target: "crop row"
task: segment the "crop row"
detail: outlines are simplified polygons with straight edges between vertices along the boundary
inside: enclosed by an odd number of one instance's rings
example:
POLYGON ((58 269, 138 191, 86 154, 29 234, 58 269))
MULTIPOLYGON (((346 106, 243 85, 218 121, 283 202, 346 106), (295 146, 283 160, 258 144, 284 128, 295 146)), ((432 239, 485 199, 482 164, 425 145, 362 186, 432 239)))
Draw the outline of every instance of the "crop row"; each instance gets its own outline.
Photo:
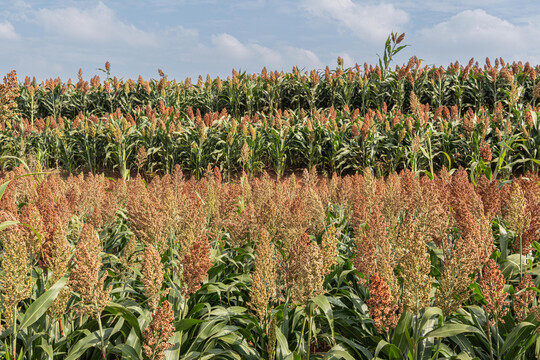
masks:
POLYGON ((471 108, 476 112, 482 107, 492 111, 501 103, 507 109, 522 108, 529 104, 536 107, 540 102, 540 67, 519 62, 507 63, 501 58, 494 60, 494 65, 487 57, 483 66, 471 59, 465 66, 455 62, 446 67, 424 66, 417 57, 412 57, 407 64, 392 69, 390 65, 393 56, 405 46, 398 46, 397 38, 389 39, 385 47, 384 60, 374 67, 366 64, 345 69, 340 58, 336 69, 302 71, 295 67, 290 73, 262 70, 260 74, 238 73, 235 69, 227 79, 200 76, 195 84, 188 78, 184 81, 171 80, 159 69, 160 78, 146 81, 141 77, 137 80, 123 80, 111 75, 111 66, 107 62, 103 71, 104 81, 97 74, 90 81, 84 80, 80 70, 77 82, 49 79, 40 83, 28 77, 20 85, 14 71, 7 75, 4 82, 13 94, 21 116, 30 120, 51 116, 73 118, 81 112, 86 116, 94 115, 100 117, 118 110, 131 115, 137 107, 156 106, 161 102, 184 112, 189 106, 207 114, 225 109, 235 117, 250 116, 261 112, 272 114, 281 109, 299 111, 304 108, 311 114, 322 109, 358 108, 363 115, 369 109, 382 109, 384 104, 390 109, 405 113, 413 110, 409 107, 411 94, 415 94, 421 103, 428 104, 433 108, 456 106, 460 115, 471 108))
POLYGON ((236 183, 224 183, 218 167, 199 180, 186 180, 177 166, 173 173, 147 183, 139 177, 128 181, 107 179, 104 175, 72 176, 64 180, 57 174, 29 174, 21 167, 4 174, 0 189, 1 291, 2 302, 0 351, 5 358, 122 359, 197 359, 218 357, 225 359, 375 359, 436 359, 457 356, 462 359, 529 359, 539 355, 538 263, 540 228, 540 177, 533 175, 500 183, 480 176, 475 187, 464 170, 417 178, 409 171, 377 179, 368 170, 362 175, 326 178, 304 171, 301 180, 293 176, 277 182, 265 174, 256 180, 243 177, 236 183))
POLYGON ((162 102, 157 108, 138 109, 133 114, 125 114, 118 110, 103 117, 79 115, 72 119, 56 118, 37 119, 33 122, 13 118, 0 123, 1 161, 3 168, 18 166, 23 160, 31 169, 60 168, 70 173, 81 171, 99 172, 114 171, 126 179, 132 174, 171 173, 176 164, 180 164, 183 171, 200 178, 207 168, 217 166, 226 178, 244 171, 251 176, 266 170, 281 176, 290 171, 315 167, 318 171, 328 173, 355 173, 370 168, 379 176, 406 169, 416 172, 423 171, 432 174, 445 167, 452 169, 463 167, 470 170, 474 178, 484 173, 489 178, 500 176, 505 179, 513 173, 537 172, 540 164, 540 135, 537 109, 531 106, 506 112, 501 104, 492 112, 482 109, 475 114, 471 109, 461 116, 457 107, 432 109, 413 97, 411 103, 412 113, 404 114, 396 110, 369 110, 361 117, 359 109, 337 111, 332 108, 309 115, 306 111, 279 111, 270 117, 258 113, 251 117, 233 118, 225 111, 203 114, 188 107, 186 115, 162 102))

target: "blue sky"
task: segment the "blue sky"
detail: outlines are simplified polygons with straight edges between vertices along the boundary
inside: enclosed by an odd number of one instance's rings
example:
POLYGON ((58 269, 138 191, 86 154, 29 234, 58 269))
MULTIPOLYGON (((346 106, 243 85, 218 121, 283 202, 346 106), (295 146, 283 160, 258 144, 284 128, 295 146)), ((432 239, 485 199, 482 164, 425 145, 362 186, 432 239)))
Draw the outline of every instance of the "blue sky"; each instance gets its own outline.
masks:
POLYGON ((335 67, 337 56, 344 57, 346 67, 365 63, 375 64, 388 34, 392 31, 407 33, 404 42, 409 45, 394 62, 402 64, 415 54, 426 64, 447 65, 456 59, 465 64, 472 57, 483 63, 486 56, 501 57, 506 61, 520 60, 540 64, 540 14, 540 2, 536 0, 457 0, 427 1, 295 0, 105 0, 42 0, 38 1, 0 0, 0 72, 4 74, 13 69, 17 70, 20 79, 27 75, 42 80, 49 77, 76 78, 78 69, 82 68, 84 78, 89 79, 110 60, 112 75, 135 79, 141 74, 145 79, 158 77, 157 68, 161 69, 171 78, 182 80, 188 76, 196 79, 198 74, 227 77, 233 68, 257 74, 265 66, 270 70, 290 70, 294 66, 308 70, 335 67))

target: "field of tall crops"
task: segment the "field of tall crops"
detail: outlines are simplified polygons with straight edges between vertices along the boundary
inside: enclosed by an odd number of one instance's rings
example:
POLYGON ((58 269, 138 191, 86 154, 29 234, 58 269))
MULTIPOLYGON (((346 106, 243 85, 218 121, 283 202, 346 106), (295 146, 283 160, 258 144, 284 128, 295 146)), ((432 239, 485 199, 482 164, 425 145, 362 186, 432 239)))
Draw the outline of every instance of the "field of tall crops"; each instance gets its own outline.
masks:
POLYGON ((390 60, 400 49, 401 36, 391 35, 379 65, 344 68, 340 59, 335 70, 249 73, 234 72, 228 79, 169 80, 160 69, 158 79, 120 80, 106 62, 102 78, 73 81, 18 79, 15 71, 8 73, 0 87, 0 354, 6 359, 475 359, 532 359, 540 357, 539 257, 540 253, 540 66, 496 60, 427 68, 414 56, 406 65, 390 68, 390 60))
POLYGON ((200 178, 207 168, 217 166, 226 178, 244 171, 250 176, 259 174, 264 170, 281 176, 293 170, 316 167, 318 171, 327 174, 357 173, 369 168, 379 176, 406 169, 434 173, 445 167, 453 169, 463 166, 474 173, 507 177, 529 171, 537 172, 540 164, 538 118, 540 90, 536 76, 540 68, 496 60, 496 67, 453 64, 446 69, 421 67, 418 59, 412 58, 409 64, 392 71, 373 67, 329 70, 320 75, 316 72, 268 73, 264 70, 260 75, 234 73, 228 80, 201 78, 195 86, 188 78, 183 82, 169 81, 164 74, 160 80, 121 81, 109 75, 103 82, 96 76, 88 83, 81 76, 76 84, 51 79, 39 84, 28 78, 20 85, 14 72, 7 75, 1 90, 2 108, 0 122, 0 165, 6 168, 20 165, 21 161, 47 168, 60 168, 70 173, 83 171, 97 173, 114 171, 126 179, 135 173, 150 174, 170 174, 178 163, 185 172, 200 178))

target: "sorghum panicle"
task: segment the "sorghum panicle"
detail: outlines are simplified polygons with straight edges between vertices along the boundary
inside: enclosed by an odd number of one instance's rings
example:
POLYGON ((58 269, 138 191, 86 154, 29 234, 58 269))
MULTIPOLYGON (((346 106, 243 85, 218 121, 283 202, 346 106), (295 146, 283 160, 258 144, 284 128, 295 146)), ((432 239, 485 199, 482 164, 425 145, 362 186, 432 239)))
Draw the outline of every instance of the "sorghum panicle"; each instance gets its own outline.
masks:
POLYGON ((201 239, 194 242, 189 252, 185 256, 182 264, 183 268, 182 277, 182 290, 184 294, 189 295, 195 293, 200 288, 203 281, 208 275, 208 270, 212 267, 213 263, 211 256, 210 246, 207 237, 203 236, 201 239))
POLYGON ((75 258, 73 267, 71 271, 68 283, 71 289, 77 293, 80 297, 79 303, 75 305, 75 310, 82 314, 87 314, 93 317, 97 317, 109 302, 110 289, 104 289, 105 274, 100 276, 100 273, 102 264, 100 254, 102 250, 99 239, 95 230, 91 225, 86 224, 83 229, 75 252, 75 258))
POLYGON ((509 302, 506 300, 507 296, 506 292, 504 290, 505 284, 505 280, 503 275, 499 268, 498 264, 491 258, 484 267, 482 275, 479 280, 479 284, 486 303, 484 306, 487 314, 489 314, 489 319, 490 325, 494 326, 497 320, 504 323, 503 318, 508 311, 508 307, 509 302))
POLYGON ((148 244, 144 250, 141 271, 143 276, 144 294, 148 299, 148 305, 151 310, 155 310, 159 302, 161 289, 164 277, 164 271, 160 255, 153 245, 148 244))
POLYGON ((303 303, 315 296, 323 292, 322 286, 325 274, 322 273, 323 265, 319 247, 316 243, 311 241, 308 235, 305 233, 291 245, 290 256, 288 263, 288 267, 286 271, 286 279, 287 287, 290 292, 291 301, 297 303, 303 303))
POLYGON ((30 297, 32 293, 33 280, 32 282, 30 259, 25 241, 20 241, 21 232, 17 226, 12 226, 0 232, 0 240, 2 244, 2 273, 0 277, 1 292, 3 305, 3 314, 8 327, 14 323, 15 319, 15 312, 18 308, 19 302, 30 297))
POLYGON ((537 292, 533 289, 527 290, 527 288, 535 288, 534 283, 530 274, 526 274, 521 280, 519 284, 515 289, 515 292, 512 297, 513 301, 513 307, 517 322, 523 322, 533 312, 537 318, 540 316, 539 307, 537 301, 537 292))
POLYGON ((166 300, 161 303, 154 313, 150 325, 143 331, 143 343, 142 348, 145 359, 152 360, 160 360, 165 358, 164 350, 165 351, 174 345, 168 342, 174 333, 174 328, 173 324, 174 318, 174 313, 169 302, 166 300))
POLYGON ((508 223, 509 227, 517 236, 521 236, 527 231, 530 224, 530 212, 527 207, 527 201, 521 188, 517 182, 513 182, 512 189, 507 203, 507 207, 504 215, 508 223))
POLYGON ((375 324, 376 329, 381 333, 387 332, 392 330, 397 326, 398 318, 398 310, 399 308, 397 299, 392 294, 388 286, 382 278, 376 273, 371 276, 369 284, 368 286, 370 297, 366 302, 369 308, 369 313, 375 324))

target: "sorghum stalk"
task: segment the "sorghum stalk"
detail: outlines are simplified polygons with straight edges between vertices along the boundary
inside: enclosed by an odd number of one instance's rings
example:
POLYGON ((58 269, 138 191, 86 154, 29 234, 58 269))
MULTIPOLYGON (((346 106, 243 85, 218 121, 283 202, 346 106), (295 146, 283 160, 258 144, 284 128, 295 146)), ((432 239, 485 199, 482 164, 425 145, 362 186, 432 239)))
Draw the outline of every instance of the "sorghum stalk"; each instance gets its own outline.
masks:
POLYGON ((494 360, 493 353, 492 344, 491 329, 490 331, 491 326, 489 321, 490 320, 486 319, 487 331, 488 345, 490 357, 490 360, 494 360))
POLYGON ((104 335, 101 318, 101 314, 99 314, 97 318, 99 328, 101 347, 103 360, 106 360, 106 352, 104 335))

